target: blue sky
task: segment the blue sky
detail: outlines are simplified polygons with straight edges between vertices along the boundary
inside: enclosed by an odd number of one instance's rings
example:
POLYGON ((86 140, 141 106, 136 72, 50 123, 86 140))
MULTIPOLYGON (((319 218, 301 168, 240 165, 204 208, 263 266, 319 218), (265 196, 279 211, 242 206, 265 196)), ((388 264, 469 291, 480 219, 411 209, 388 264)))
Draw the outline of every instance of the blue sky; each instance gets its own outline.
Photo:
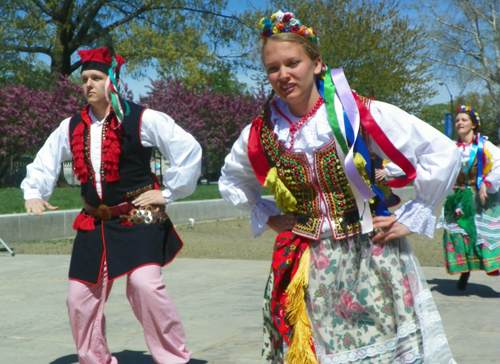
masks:
MULTIPOLYGON (((135 80, 125 74, 122 78, 123 80, 134 93, 134 97, 138 98, 139 95, 145 95, 148 90, 147 86, 150 86, 149 78, 155 79, 156 73, 152 68, 148 73, 148 77, 140 80, 135 80)), ((228 5, 226 9, 227 13, 237 13, 247 9, 253 6, 265 10, 266 0, 229 0, 228 5)), ((450 94, 445 86, 438 85, 443 80, 436 79, 433 83, 433 87, 438 91, 438 95, 430 100, 430 104, 441 103, 450 103, 450 94)), ((459 95, 454 93, 454 85, 448 81, 447 83, 454 100, 459 95)), ((240 81, 252 85, 252 82, 248 76, 242 74, 240 81)))
MULTIPOLYGON (((122 75, 122 79, 134 93, 134 96, 137 100, 140 95, 145 95, 149 88, 147 88, 150 84, 149 78, 156 79, 156 73, 153 68, 149 70, 147 77, 139 80, 135 80, 126 73, 126 67, 125 71, 122 75)), ((447 80, 436 79, 433 83, 433 87, 438 91, 438 95, 430 100, 430 104, 441 103, 450 103, 450 94, 445 86, 438 85, 441 82, 447 82, 450 91, 454 99, 459 95, 459 91, 454 84, 447 80)), ((226 14, 230 14, 237 13, 252 7, 263 9, 265 10, 266 0, 229 0, 226 10, 226 14)), ((239 80, 252 86, 252 82, 247 75, 241 74, 241 79, 239 80)), ((48 57, 41 56, 40 59, 48 63, 49 61, 48 57)))

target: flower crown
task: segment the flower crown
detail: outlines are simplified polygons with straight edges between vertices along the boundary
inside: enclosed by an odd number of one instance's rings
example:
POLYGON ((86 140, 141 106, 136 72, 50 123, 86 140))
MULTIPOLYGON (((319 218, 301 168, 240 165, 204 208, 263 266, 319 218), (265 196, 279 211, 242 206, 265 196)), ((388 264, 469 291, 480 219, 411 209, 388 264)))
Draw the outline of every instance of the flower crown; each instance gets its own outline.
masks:
POLYGON ((458 107, 459 112, 462 112, 470 114, 470 115, 475 117, 478 123, 478 125, 481 125, 479 114, 469 106, 468 106, 463 105, 458 107))
POLYGON ((261 36, 262 41, 275 34, 286 33, 294 33, 309 39, 314 43, 318 44, 318 41, 316 33, 312 28, 308 28, 304 25, 302 25, 299 19, 295 18, 294 13, 278 11, 276 13, 272 14, 270 18, 262 18, 259 23, 261 26, 262 31, 261 36))

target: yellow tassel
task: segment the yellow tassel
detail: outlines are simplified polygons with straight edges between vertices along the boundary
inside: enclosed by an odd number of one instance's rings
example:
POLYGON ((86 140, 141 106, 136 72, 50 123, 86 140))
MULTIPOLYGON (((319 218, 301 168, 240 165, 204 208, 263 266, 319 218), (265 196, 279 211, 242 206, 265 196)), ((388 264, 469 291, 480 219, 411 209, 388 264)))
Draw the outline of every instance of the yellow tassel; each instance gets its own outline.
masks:
POLYGON ((286 364, 318 364, 316 357, 311 347, 311 339, 312 333, 306 310, 305 294, 308 284, 310 261, 310 252, 309 247, 304 251, 297 270, 286 291, 287 295, 287 310, 286 315, 290 325, 293 329, 293 335, 290 347, 286 357, 286 364))
MULTIPOLYGON (((359 153, 355 153, 354 160, 355 165, 358 171, 363 179, 367 185, 371 188, 371 184, 370 179, 368 172, 366 168, 366 162, 362 155, 359 153)), ((374 203, 374 199, 371 199, 367 202, 371 203, 374 203)))
POLYGON ((494 163, 494 161, 490 153, 484 148, 484 152, 488 158, 488 164, 483 170, 483 175, 487 175, 490 171, 494 163))
POLYGON ((265 187, 269 187, 272 194, 274 195, 277 206, 281 208, 284 213, 293 212, 296 210, 297 201, 281 180, 278 175, 276 166, 269 170, 265 183, 265 187))

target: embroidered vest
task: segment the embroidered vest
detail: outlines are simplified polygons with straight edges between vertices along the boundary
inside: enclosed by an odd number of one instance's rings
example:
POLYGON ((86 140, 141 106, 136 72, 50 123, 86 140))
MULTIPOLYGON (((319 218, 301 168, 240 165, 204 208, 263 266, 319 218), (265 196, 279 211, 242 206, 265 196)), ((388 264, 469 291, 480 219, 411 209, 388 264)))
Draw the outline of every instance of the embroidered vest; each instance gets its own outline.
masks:
MULTIPOLYGON (((103 203, 109 206, 117 205, 138 194, 154 187, 154 181, 151 172, 150 161, 152 153, 152 148, 147 148, 142 145, 140 138, 140 132, 141 120, 145 107, 129 102, 130 110, 130 115, 125 117, 119 129, 119 146, 120 150, 117 155, 118 159, 113 167, 118 173, 118 179, 111 182, 107 181, 106 170, 104 163, 104 155, 102 155, 101 171, 102 199, 100 199, 95 187, 95 179, 90 157, 90 138, 88 125, 83 118, 87 117, 84 112, 75 115, 71 118, 69 129, 72 151, 75 155, 82 146, 73 144, 75 129, 82 123, 84 124, 83 143, 84 160, 88 174, 88 180, 81 183, 81 195, 91 205, 96 207, 103 203)), ((109 119, 104 122, 102 139, 104 143, 106 132, 110 125, 111 120, 109 119)))
POLYGON ((278 176, 297 201, 295 214, 298 222, 292 232, 316 240, 320 238, 323 221, 323 215, 321 211, 321 200, 326 206, 326 217, 329 221, 335 239, 342 239, 357 235, 361 233, 358 210, 347 179, 338 157, 334 140, 327 146, 314 152, 314 169, 318 181, 313 181, 313 172, 304 153, 298 153, 287 150, 278 140, 274 133, 270 119, 270 111, 266 110, 260 133, 260 141, 270 167, 276 167, 278 176))
POLYGON ((468 186, 469 187, 475 192, 477 192, 477 188, 476 185, 477 181, 478 165, 478 158, 476 154, 473 164, 470 169, 466 172, 461 168, 457 177, 457 179, 455 183, 455 186, 460 187, 468 186))

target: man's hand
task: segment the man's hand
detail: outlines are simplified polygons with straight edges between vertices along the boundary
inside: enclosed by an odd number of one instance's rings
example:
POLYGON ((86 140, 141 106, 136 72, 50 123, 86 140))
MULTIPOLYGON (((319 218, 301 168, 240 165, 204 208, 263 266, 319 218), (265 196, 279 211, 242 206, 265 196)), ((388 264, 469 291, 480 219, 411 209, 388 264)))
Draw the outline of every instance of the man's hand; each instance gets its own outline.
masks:
POLYGON ((284 215, 270 216, 266 224, 270 227, 270 228, 278 233, 283 233, 283 232, 292 230, 296 223, 297 223, 296 219, 294 215, 290 213, 288 213, 284 215))
POLYGON ((399 223, 395 215, 389 216, 376 216, 373 220, 374 235, 372 237, 372 241, 375 243, 386 243, 387 241, 410 235, 412 233, 406 226, 399 223), (381 229, 378 231, 376 230, 381 229))
POLYGON ((482 182, 478 193, 480 201, 482 205, 485 205, 486 201, 486 200, 488 197, 487 189, 487 185, 483 182, 482 182))
POLYGON ((143 207, 149 205, 166 205, 167 203, 166 199, 163 196, 161 190, 150 190, 141 194, 132 201, 132 204, 137 207, 143 207))
POLYGON ((28 216, 32 213, 37 216, 42 216, 43 212, 47 209, 53 211, 58 209, 60 207, 53 206, 47 202, 42 199, 38 199, 34 198, 36 199, 30 199, 25 201, 25 206, 28 216))

